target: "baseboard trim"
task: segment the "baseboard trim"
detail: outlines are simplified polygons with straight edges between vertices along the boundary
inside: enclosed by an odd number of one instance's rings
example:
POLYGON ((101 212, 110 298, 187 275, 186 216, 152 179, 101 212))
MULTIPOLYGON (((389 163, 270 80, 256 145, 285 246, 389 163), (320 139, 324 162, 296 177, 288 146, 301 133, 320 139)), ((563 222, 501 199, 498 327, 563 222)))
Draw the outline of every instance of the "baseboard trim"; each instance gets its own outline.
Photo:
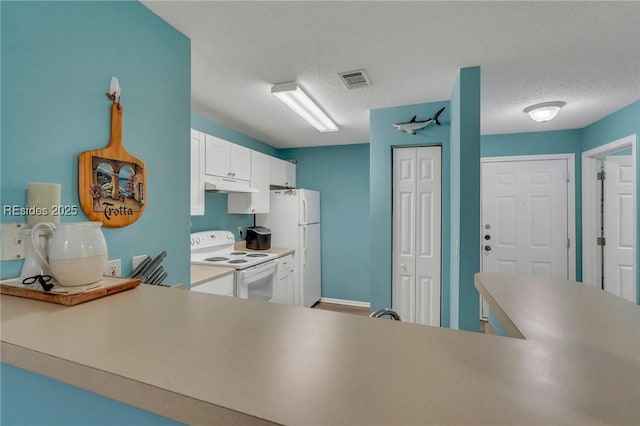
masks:
POLYGON ((368 302, 356 301, 343 299, 339 299, 331 298, 321 297, 320 302, 330 303, 335 304, 351 306, 360 307, 370 308, 370 303, 368 302))

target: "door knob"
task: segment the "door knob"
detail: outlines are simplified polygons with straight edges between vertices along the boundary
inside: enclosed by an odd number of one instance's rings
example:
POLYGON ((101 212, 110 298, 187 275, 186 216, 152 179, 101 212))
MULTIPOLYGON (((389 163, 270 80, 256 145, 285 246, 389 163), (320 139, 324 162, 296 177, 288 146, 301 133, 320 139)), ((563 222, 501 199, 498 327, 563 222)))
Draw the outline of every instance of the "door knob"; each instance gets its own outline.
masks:
POLYGON ((484 245, 484 250, 487 251, 491 251, 491 246, 487 245, 485 247, 484 245))

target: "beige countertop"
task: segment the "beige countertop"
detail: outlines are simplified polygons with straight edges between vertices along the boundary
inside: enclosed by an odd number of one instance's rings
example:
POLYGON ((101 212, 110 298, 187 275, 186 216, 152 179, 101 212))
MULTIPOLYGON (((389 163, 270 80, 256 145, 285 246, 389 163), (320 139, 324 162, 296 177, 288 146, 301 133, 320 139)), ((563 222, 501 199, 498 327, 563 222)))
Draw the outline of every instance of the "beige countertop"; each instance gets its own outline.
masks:
POLYGON ((545 424, 640 424, 640 307, 603 293, 569 283, 479 274, 476 285, 526 339, 493 336, 276 304, 146 286, 72 307, 7 296, 1 296, 2 354, 3 361, 189 424, 258 424, 266 422, 297 425, 545 424))
POLYGON ((234 268, 192 264, 190 269, 191 271, 191 287, 228 275, 233 274, 235 270, 234 268))

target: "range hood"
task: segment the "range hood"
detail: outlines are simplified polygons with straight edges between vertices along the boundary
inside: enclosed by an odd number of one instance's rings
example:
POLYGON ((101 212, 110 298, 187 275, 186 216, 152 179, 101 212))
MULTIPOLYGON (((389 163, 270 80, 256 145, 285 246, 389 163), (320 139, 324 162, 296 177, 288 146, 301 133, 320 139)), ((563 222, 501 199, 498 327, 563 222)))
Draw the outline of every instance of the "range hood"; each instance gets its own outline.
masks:
POLYGON ((205 176, 204 180, 205 184, 205 191, 223 192, 232 193, 256 193, 260 192, 257 188, 249 187, 249 181, 238 180, 212 176, 205 176))

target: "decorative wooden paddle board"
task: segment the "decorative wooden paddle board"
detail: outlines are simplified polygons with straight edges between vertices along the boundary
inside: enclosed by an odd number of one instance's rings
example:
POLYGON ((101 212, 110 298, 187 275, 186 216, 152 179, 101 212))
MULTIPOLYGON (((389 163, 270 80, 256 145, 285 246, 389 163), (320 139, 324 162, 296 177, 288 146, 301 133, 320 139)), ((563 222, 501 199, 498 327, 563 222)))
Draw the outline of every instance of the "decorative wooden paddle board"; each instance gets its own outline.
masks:
POLYGON ((101 281, 93 285, 74 287, 62 287, 56 284, 49 292, 45 292, 37 283, 27 287, 19 283, 17 278, 0 281, 0 293, 3 294, 27 298, 71 306, 120 292, 136 287, 141 283, 140 279, 109 277, 105 276, 101 281), (70 293, 62 293, 66 291, 70 293))
POLYGON ((122 143, 122 129, 123 107, 119 102, 113 102, 111 109, 111 135, 109 145, 103 149, 83 152, 79 156, 79 199, 84 212, 91 220, 100 221, 107 227, 124 227, 134 222, 142 215, 145 206, 146 188, 146 172, 144 163, 127 152, 122 143))

